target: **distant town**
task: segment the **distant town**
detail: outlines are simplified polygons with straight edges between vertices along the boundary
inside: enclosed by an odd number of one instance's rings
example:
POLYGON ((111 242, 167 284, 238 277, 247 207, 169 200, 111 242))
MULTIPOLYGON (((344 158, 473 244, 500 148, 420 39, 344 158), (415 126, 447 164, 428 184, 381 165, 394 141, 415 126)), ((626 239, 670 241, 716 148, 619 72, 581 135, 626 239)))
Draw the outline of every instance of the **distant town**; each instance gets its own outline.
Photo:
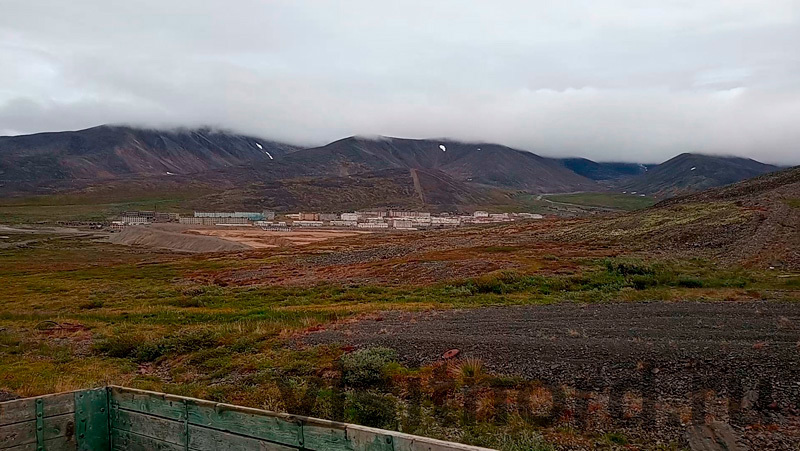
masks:
POLYGON ((509 222, 517 220, 542 219, 543 215, 531 213, 491 213, 484 211, 476 211, 470 215, 432 214, 428 212, 393 210, 380 211, 372 210, 338 213, 300 212, 278 216, 275 211, 248 212, 196 212, 191 216, 182 216, 176 213, 168 213, 152 211, 126 211, 110 222, 111 230, 120 230, 126 227, 144 225, 155 223, 175 223, 200 226, 259 227, 264 230, 279 231, 287 231, 293 228, 345 228, 375 230, 387 229, 404 230, 456 227, 467 225, 509 222))

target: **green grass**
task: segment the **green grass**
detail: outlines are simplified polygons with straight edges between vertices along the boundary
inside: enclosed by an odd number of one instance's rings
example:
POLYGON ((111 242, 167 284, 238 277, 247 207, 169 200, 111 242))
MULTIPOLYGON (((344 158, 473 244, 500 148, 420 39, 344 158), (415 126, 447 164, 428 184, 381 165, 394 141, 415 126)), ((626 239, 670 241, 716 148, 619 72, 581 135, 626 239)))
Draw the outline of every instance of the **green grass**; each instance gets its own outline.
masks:
POLYGON ((573 194, 566 194, 546 195, 546 199, 556 202, 579 205, 583 206, 607 208, 630 211, 646 208, 655 204, 656 200, 651 197, 628 194, 616 193, 575 193, 573 194))
POLYGON ((192 211, 191 203, 199 198, 212 192, 210 188, 202 186, 194 186, 171 190, 157 190, 146 186, 139 186, 134 183, 129 183, 123 186, 110 185, 97 188, 88 188, 82 191, 65 194, 53 194, 18 197, 7 197, 0 200, 0 224, 28 223, 66 221, 100 221, 128 210, 154 210, 178 213, 192 211))
MULTIPOLYGON (((113 383, 275 410, 288 410, 279 384, 288 383, 301 393, 322 379, 318 402, 297 409, 316 416, 331 418, 330 375, 349 375, 346 383, 365 387, 371 394, 348 393, 344 400, 346 420, 366 422, 369 416, 385 427, 402 426, 404 431, 508 449, 549 449, 539 434, 510 425, 477 427, 466 430, 436 426, 451 421, 435 415, 459 417, 457 410, 440 412, 431 405, 423 409, 423 420, 415 426, 392 422, 388 410, 403 410, 404 391, 388 386, 411 377, 430 378, 430 368, 404 368, 384 351, 361 354, 340 361, 342 350, 332 345, 302 349, 292 343, 296 334, 368 313, 391 309, 419 310, 496 305, 653 300, 717 300, 762 295, 772 289, 797 294, 796 279, 779 279, 775 274, 723 266, 704 260, 649 260, 631 257, 595 258, 542 255, 536 264, 557 266, 558 271, 533 268, 491 272, 481 276, 429 285, 382 285, 327 282, 309 286, 219 283, 220 277, 295 258, 295 253, 253 253, 216 256, 184 256, 117 246, 70 237, 37 236, 38 241, 24 248, 0 249, 0 389, 23 395, 35 395, 113 383)), ((458 383, 481 383, 485 389, 497 386, 514 388, 520 382, 470 370, 458 383)), ((521 252, 514 246, 483 246, 474 249, 506 259, 521 252)))
POLYGON ((800 208, 800 198, 788 198, 790 199, 785 199, 784 202, 791 207, 796 208, 800 208))
POLYGON ((0 224, 37 223, 41 222, 52 223, 58 221, 103 221, 124 211, 135 210, 156 210, 166 212, 186 212, 182 206, 184 199, 168 198, 159 198, 103 203, 83 203, 78 199, 47 196, 43 198, 31 198, 0 202, 0 224))

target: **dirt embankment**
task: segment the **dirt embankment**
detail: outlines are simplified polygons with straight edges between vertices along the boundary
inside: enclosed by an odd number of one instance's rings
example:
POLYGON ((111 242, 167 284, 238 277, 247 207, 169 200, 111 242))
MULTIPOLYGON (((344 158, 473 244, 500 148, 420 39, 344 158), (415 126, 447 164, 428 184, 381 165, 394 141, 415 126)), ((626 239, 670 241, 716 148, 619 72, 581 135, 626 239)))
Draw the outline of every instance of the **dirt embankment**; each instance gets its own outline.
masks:
POLYGON ((499 307, 419 313, 386 312, 379 320, 365 320, 310 335, 306 340, 311 343, 341 342, 356 345, 383 345, 395 348, 412 364, 426 364, 437 360, 445 350, 458 347, 465 356, 479 357, 498 372, 562 382, 587 375, 613 379, 627 377, 643 360, 660 368, 661 377, 673 372, 677 375, 694 372, 687 363, 705 363, 712 367, 741 371, 756 376, 761 374, 780 377, 794 386, 793 376, 800 375, 800 353, 797 348, 800 335, 800 304, 785 302, 649 302, 645 303, 599 304, 582 305, 570 303, 543 306, 499 307))
POLYGON ((641 393, 646 403, 657 407, 662 417, 654 433, 662 439, 671 440, 682 437, 686 414, 696 406, 698 393, 714 393, 714 399, 706 404, 707 412, 722 421, 729 421, 726 401, 739 402, 747 415, 755 415, 747 424, 771 424, 771 431, 762 433, 743 425, 737 425, 738 432, 753 449, 798 449, 800 438, 796 426, 800 420, 797 402, 800 397, 800 304, 788 302, 650 302, 640 303, 583 305, 568 303, 542 306, 502 307, 430 312, 386 312, 378 316, 312 333, 302 339, 307 344, 339 343, 358 347, 387 346, 396 350, 407 363, 422 365, 441 360, 445 351, 458 348, 460 357, 479 358, 496 373, 511 374, 557 386, 562 384, 601 396, 611 391, 641 393))
POLYGON ((225 229, 200 228, 187 231, 192 234, 217 237, 234 242, 241 243, 253 248, 269 248, 306 245, 331 239, 369 233, 370 232, 343 230, 303 230, 281 231, 266 231, 259 229, 251 229, 231 228, 225 229))
POLYGON ((178 231, 164 230, 153 227, 136 226, 127 228, 121 232, 110 236, 109 241, 115 244, 128 245, 137 245, 182 252, 199 253, 237 251, 253 249, 245 244, 214 237, 182 233, 178 231))

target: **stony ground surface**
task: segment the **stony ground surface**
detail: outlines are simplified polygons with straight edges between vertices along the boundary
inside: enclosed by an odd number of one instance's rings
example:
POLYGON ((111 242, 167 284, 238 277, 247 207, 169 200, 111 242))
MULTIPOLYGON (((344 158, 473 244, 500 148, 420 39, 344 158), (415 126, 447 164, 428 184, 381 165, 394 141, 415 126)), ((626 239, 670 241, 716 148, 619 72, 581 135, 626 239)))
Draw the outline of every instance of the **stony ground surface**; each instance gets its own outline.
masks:
POLYGON ((798 449, 800 437, 796 429, 797 401, 800 397, 800 303, 762 302, 662 302, 582 305, 571 303, 541 306, 505 307, 411 313, 387 312, 379 316, 313 333, 303 339, 308 344, 337 342, 355 346, 388 346, 396 349, 409 364, 421 365, 438 361, 447 350, 459 349, 459 356, 480 358, 492 371, 576 387, 592 393, 608 393, 612 389, 642 393, 658 406, 671 406, 684 413, 673 420, 659 423, 659 432, 668 438, 680 435, 689 421, 705 415, 691 412, 692 394, 705 389, 713 390, 717 397, 706 405, 706 414, 728 422, 727 397, 741 402, 744 419, 737 426, 743 442, 755 447, 798 449))

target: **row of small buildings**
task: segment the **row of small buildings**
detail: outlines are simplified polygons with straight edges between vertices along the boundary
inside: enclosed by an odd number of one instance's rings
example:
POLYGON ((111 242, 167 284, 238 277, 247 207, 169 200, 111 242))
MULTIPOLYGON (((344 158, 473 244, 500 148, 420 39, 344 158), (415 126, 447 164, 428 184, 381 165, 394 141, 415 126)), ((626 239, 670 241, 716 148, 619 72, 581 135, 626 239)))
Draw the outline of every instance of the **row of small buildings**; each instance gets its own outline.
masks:
POLYGON ((541 219, 542 215, 525 213, 515 214, 503 213, 493 214, 483 211, 477 211, 471 215, 433 215, 428 212, 387 210, 389 211, 360 211, 337 214, 331 213, 300 213, 285 215, 292 220, 292 226, 299 227, 322 227, 326 226, 367 229, 402 229, 411 230, 425 228, 455 227, 468 224, 476 224, 506 222, 522 219, 541 219))
POLYGON ((182 224, 199 225, 248 225, 255 221, 272 220, 275 218, 275 211, 249 212, 194 212, 193 216, 182 216, 176 213, 168 213, 152 211, 127 211, 122 213, 112 222, 112 226, 140 225, 154 223, 160 223, 177 222, 182 224))
POLYGON ((470 215, 433 215, 428 212, 393 210, 386 211, 360 211, 340 213, 303 212, 285 215, 288 220, 276 221, 275 211, 249 212, 196 212, 191 216, 183 216, 173 213, 164 213, 152 211, 133 211, 125 212, 112 222, 112 228, 121 228, 125 226, 164 222, 177 222, 181 224, 208 226, 257 226, 267 230, 287 230, 291 227, 311 228, 318 227, 332 227, 370 229, 394 229, 411 230, 425 228, 455 227, 468 224, 507 222, 519 219, 542 219, 541 215, 525 213, 504 213, 492 214, 485 211, 477 211, 470 215))

